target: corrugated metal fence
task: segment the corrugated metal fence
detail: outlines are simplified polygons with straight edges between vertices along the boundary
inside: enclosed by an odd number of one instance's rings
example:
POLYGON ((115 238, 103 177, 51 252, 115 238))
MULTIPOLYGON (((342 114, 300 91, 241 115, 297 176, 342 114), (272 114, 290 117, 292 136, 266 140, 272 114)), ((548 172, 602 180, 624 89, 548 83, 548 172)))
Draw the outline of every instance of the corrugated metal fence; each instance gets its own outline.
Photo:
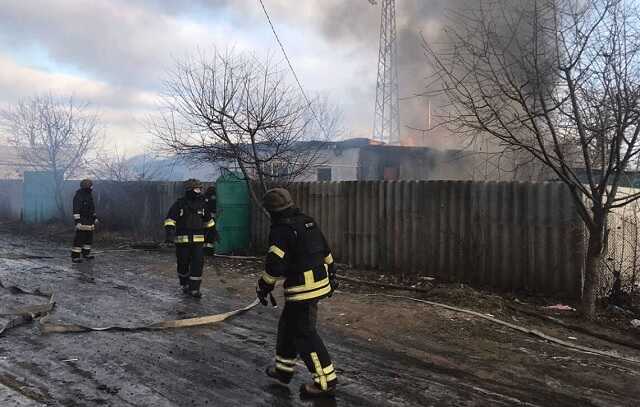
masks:
MULTIPOLYGON (((584 244, 584 230, 569 193, 561 183, 516 183, 436 181, 352 182, 321 182, 292 184, 290 190, 298 206, 318 221, 331 245, 337 260, 361 268, 383 270, 404 275, 433 276, 443 281, 463 282, 506 290, 522 290, 531 293, 576 297, 580 293, 584 244)), ((269 221, 254 207, 252 217, 252 240, 257 249, 266 250, 269 221)))
MULTIPOLYGON (((93 192, 97 214, 104 228, 115 231, 129 231, 136 237, 143 240, 160 239, 164 236, 162 223, 170 206, 184 193, 182 183, 176 182, 146 182, 142 181, 128 182, 118 182, 102 181, 96 183, 93 192)), ((69 191, 68 210, 71 211, 71 201, 78 182, 69 182, 72 186, 69 191)))
POLYGON ((22 216, 23 196, 23 185, 22 180, 0 180, 0 219, 15 220, 20 220, 22 216))
MULTIPOLYGON (((183 187, 181 182, 145 182, 141 181, 127 182, 99 181, 95 185, 93 194, 97 212, 100 222, 99 230, 124 231, 132 233, 134 237, 145 240, 162 239, 164 235, 162 223, 171 204, 183 194, 183 187)), ((24 205, 23 192, 23 182, 19 181, 0 181, 0 219, 19 220, 24 205)), ((65 221, 72 222, 72 199, 79 186, 79 181, 65 181, 63 189, 63 201, 65 205, 66 217, 65 221)), ((56 212, 51 216, 58 217, 56 212)))

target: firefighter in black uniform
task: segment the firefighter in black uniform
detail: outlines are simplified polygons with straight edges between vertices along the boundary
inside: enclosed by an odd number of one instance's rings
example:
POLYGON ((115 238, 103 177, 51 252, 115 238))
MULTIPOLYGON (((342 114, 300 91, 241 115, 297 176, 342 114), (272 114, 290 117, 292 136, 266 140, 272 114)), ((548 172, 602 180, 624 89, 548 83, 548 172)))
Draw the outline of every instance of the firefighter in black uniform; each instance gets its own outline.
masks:
POLYGON ((265 271, 259 280, 256 289, 258 297, 263 305, 267 304, 266 298, 270 294, 278 280, 284 279, 285 306, 279 321, 276 349, 275 366, 267 368, 266 374, 287 385, 293 377, 296 357, 300 357, 314 377, 313 383, 303 385, 300 389, 301 398, 333 397, 337 381, 336 373, 325 345, 316 330, 317 310, 319 300, 331 295, 335 286, 335 267, 330 250, 323 235, 316 222, 296 208, 288 191, 281 188, 268 190, 263 199, 263 206, 270 212, 272 222, 269 240, 270 247, 266 259, 265 271))
POLYGON ((185 195, 174 203, 171 207, 164 223, 167 243, 176 243, 177 271, 180 284, 184 293, 196 298, 201 298, 200 288, 202 277, 204 251, 204 244, 211 240, 211 233, 215 226, 215 222, 210 212, 208 212, 202 192, 202 185, 200 181, 195 179, 190 179, 184 182, 185 190, 185 195))
MULTIPOLYGON (((211 215, 214 220, 216 219, 217 203, 216 196, 216 188, 213 186, 211 186, 206 189, 204 196, 205 201, 207 210, 211 215)), ((215 243, 218 239, 218 234, 215 225, 211 233, 211 237, 204 245, 205 254, 212 257, 215 253, 215 243)))
POLYGON ((80 184, 80 188, 76 192, 73 201, 73 216, 75 224, 75 235, 71 254, 72 262, 76 263, 80 263, 85 259, 90 260, 95 257, 91 254, 91 247, 93 240, 93 235, 97 221, 92 193, 93 182, 89 179, 83 179, 80 184))

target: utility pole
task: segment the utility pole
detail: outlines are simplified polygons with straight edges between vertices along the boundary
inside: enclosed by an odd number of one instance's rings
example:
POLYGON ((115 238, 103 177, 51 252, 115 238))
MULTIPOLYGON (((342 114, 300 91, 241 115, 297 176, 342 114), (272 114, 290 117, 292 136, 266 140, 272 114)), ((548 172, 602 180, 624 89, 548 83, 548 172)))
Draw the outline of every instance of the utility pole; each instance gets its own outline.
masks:
POLYGON ((377 82, 374 122, 374 139, 390 144, 399 144, 400 140, 399 88, 398 81, 397 41, 395 0, 381 0, 381 17, 377 82))

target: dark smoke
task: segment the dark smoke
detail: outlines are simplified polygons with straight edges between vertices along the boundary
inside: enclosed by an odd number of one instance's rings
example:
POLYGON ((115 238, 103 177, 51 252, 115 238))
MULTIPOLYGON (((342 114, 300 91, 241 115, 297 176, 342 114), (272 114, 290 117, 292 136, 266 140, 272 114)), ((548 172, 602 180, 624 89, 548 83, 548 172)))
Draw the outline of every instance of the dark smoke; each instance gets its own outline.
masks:
MULTIPOLYGON (((442 39, 442 33, 448 15, 465 11, 471 0, 397 0, 396 5, 397 34, 401 118, 403 143, 447 148, 460 147, 460 139, 439 128, 423 132, 415 129, 428 129, 428 107, 430 101, 432 114, 431 125, 435 128, 437 112, 444 102, 432 97, 417 96, 424 94, 431 74, 424 53, 423 40, 438 44, 442 39)), ((320 25, 321 30, 328 39, 333 42, 354 41, 365 43, 377 49, 379 44, 380 6, 370 6, 366 0, 356 1, 352 0, 326 4, 320 25)), ((377 65, 373 64, 372 69, 377 69, 377 65)))
MULTIPOLYGON (((399 79, 402 134, 405 143, 447 148, 459 147, 461 143, 459 139, 440 129, 424 132, 411 129, 427 129, 428 107, 430 100, 432 108, 432 124, 436 123, 436 114, 443 101, 417 96, 424 93, 431 73, 423 50, 423 38, 435 44, 443 40, 443 28, 449 21, 446 16, 467 11, 477 0, 396 0, 396 9, 398 44, 399 79)), ((264 0, 277 24, 285 22, 294 25, 312 25, 333 44, 348 42, 370 50, 372 57, 370 70, 377 71, 377 52, 379 44, 380 4, 373 6, 366 0, 308 0, 296 2, 289 0, 264 0)), ((262 11, 256 0, 192 0, 189 5, 193 8, 207 8, 215 12, 225 9, 241 10, 248 17, 237 23, 251 25, 263 19, 262 11)), ((178 13, 185 8, 169 0, 143 0, 149 5, 161 8, 165 11, 178 13)), ((375 89, 371 89, 370 108, 372 123, 375 93, 375 89)), ((514 0, 515 4, 527 0, 514 0)))
MULTIPOLYGON (((405 143, 443 147, 456 147, 460 144, 459 140, 438 129, 428 132, 420 132, 409 128, 426 129, 427 123, 429 99, 415 96, 424 92, 427 81, 430 75, 423 49, 423 37, 430 42, 439 42, 447 13, 464 11, 467 6, 478 0, 396 0, 396 8, 398 47, 399 79, 402 134, 405 143)), ((370 50, 371 59, 371 70, 377 71, 377 60, 379 41, 380 15, 380 4, 373 6, 366 0, 308 0, 296 2, 289 0, 264 0, 276 23, 286 22, 293 25, 312 25, 327 38, 328 42, 337 44, 348 42, 370 50)), ((252 24, 264 18, 256 0, 191 0, 191 7, 203 7, 215 11, 230 8, 244 12, 248 18, 238 24, 252 24)), ((149 5, 163 8, 165 12, 179 13, 182 9, 169 0, 143 0, 149 5)), ((372 123, 375 93, 375 89, 371 89, 370 109, 372 123)), ((440 101, 431 99, 431 103, 434 116, 440 101)))

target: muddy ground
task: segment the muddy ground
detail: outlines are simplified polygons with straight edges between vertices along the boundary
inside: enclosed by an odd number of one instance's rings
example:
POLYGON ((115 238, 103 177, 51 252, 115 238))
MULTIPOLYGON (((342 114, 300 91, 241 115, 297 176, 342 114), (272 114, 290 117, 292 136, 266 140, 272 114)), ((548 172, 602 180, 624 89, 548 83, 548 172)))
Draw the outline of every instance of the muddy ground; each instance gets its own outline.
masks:
MULTIPOLYGON (((338 293, 321 304, 319 326, 337 366, 340 382, 336 401, 308 402, 299 400, 297 388, 310 378, 301 365, 295 380, 288 388, 268 381, 262 371, 272 361, 278 310, 261 306, 233 319, 211 326, 151 332, 101 332, 66 334, 42 334, 35 322, 15 328, 0 336, 0 406, 300 406, 640 406, 640 364, 574 351, 472 316, 398 298, 383 297, 375 294, 407 295, 469 308, 518 325, 535 328, 564 340, 609 351, 640 360, 640 351, 550 324, 507 307, 514 299, 476 291, 466 287, 441 285, 426 295, 396 291, 383 291, 343 284, 338 293)), ((177 288, 173 253, 169 250, 149 252, 123 249, 121 244, 97 242, 98 259, 90 263, 72 267, 68 257, 68 234, 19 234, 12 228, 0 226, 0 280, 6 285, 55 291, 56 306, 50 321, 101 326, 114 324, 135 325, 164 320, 220 313, 244 306, 253 300, 255 282, 262 265, 256 260, 209 259, 205 271, 204 298, 199 301, 184 297, 177 288)), ((42 303, 44 299, 0 290, 0 314, 7 314, 26 305, 42 303)), ((640 346, 640 339, 635 331, 594 324, 591 328, 640 346)), ((542 312, 539 299, 520 298, 518 305, 542 312)), ((577 321, 574 311, 552 313, 567 321, 577 321)), ((377 278, 376 274, 348 271, 359 278, 377 278)))

